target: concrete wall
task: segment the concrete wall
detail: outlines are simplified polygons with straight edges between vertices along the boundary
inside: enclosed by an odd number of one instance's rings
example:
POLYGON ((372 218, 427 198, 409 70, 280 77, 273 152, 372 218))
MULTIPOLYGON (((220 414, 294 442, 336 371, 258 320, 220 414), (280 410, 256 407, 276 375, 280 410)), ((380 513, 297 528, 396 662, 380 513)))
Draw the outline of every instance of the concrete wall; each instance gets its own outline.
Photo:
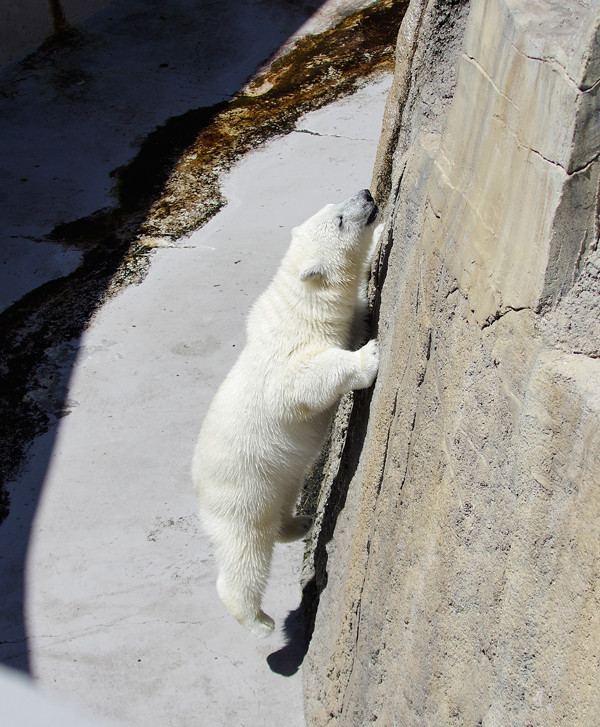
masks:
POLYGON ((307 725, 359 727, 375 722, 383 727, 596 727, 600 705, 600 586, 600 258, 598 221, 600 165, 600 7, 597 0, 586 0, 575 6, 560 0, 412 0, 399 36, 395 87, 390 95, 373 187, 387 214, 382 247, 376 270, 378 294, 374 299, 382 363, 372 396, 357 394, 346 433, 344 420, 335 431, 341 462, 331 457, 314 535, 314 576, 305 593, 316 614, 310 647, 304 665, 307 725))
MULTIPOLYGON (((13 61, 18 60, 39 46, 54 30, 54 23, 50 0, 0 0, 0 67, 13 61)), ((70 24, 77 24, 89 15, 109 4, 109 0, 56 0, 53 4, 58 15, 62 14, 70 24)))

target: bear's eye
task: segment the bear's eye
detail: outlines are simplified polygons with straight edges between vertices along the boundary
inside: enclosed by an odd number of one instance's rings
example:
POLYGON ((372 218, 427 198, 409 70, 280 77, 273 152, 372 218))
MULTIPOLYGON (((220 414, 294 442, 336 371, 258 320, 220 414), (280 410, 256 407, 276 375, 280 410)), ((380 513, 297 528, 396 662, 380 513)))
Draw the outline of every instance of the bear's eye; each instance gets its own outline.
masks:
POLYGON ((343 216, 341 215, 337 216, 338 228, 341 228, 343 224, 343 216))

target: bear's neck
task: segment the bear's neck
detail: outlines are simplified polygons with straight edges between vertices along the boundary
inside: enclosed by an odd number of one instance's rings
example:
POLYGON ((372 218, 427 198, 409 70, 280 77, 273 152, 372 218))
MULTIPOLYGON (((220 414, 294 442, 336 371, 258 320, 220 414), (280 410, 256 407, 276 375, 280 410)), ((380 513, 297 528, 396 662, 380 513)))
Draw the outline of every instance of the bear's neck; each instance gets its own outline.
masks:
POLYGON ((259 328, 261 340, 282 340, 293 334, 295 345, 312 345, 318 341, 326 345, 335 345, 345 347, 349 344, 352 324, 358 301, 359 282, 356 275, 335 281, 303 282, 296 275, 290 275, 284 270, 280 270, 265 293, 258 299, 252 314, 255 322, 254 329, 259 328))

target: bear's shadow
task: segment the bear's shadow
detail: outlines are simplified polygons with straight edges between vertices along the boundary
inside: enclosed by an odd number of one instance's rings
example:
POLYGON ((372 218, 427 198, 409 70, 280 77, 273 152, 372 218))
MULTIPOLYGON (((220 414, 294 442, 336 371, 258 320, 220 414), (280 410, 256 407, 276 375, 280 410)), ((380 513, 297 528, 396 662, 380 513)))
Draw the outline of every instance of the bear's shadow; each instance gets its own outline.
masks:
POLYGON ((293 611, 289 612, 285 619, 283 629, 286 642, 282 648, 267 657, 267 662, 271 670, 275 673, 288 677, 296 674, 302 663, 307 652, 308 647, 305 637, 305 621, 303 604, 302 603, 293 611))

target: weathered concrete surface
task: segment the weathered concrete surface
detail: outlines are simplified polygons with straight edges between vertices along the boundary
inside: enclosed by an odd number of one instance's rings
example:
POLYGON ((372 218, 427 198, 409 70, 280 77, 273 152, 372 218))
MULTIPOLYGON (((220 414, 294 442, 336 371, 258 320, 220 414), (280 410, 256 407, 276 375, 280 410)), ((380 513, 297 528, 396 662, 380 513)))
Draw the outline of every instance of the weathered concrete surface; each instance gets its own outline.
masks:
POLYGON ((475 0, 470 6, 440 0, 411 3, 400 33, 395 85, 389 99, 373 186, 387 207, 386 229, 375 278, 382 292, 374 298, 383 361, 372 397, 358 397, 349 422, 343 417, 333 440, 342 456, 339 471, 334 447, 320 505, 321 530, 313 536, 314 574, 304 593, 316 616, 304 673, 307 724, 430 726, 596 725, 600 704, 600 570, 598 524, 600 520, 600 294, 598 238, 599 61, 597 1, 572 7, 557 1, 475 0))

